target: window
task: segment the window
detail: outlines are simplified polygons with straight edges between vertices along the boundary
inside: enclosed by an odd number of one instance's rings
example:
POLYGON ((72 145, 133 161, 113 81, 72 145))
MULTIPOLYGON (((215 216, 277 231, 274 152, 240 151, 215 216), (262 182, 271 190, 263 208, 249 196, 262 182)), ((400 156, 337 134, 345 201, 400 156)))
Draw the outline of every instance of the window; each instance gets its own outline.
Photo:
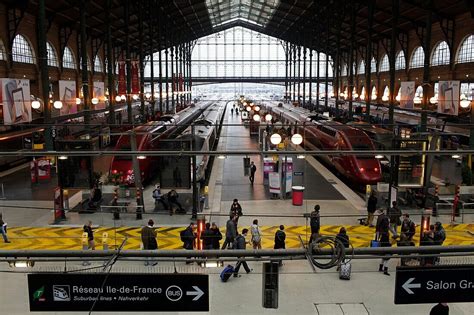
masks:
POLYGON ((56 52, 53 46, 48 42, 46 43, 47 51, 47 62, 48 66, 54 67, 58 67, 58 60, 56 52))
POLYGON ((382 58, 381 60, 379 72, 384 72, 389 71, 389 63, 388 56, 386 53, 382 58))
POLYGON ((395 70, 402 70, 406 68, 406 64, 405 57, 403 50, 400 50, 398 54, 396 55, 395 64, 395 70))
POLYGON ((425 56, 423 48, 420 46, 414 50, 414 51, 411 58, 410 65, 410 69, 418 68, 422 68, 424 64, 424 60, 425 56))
POLYGON ((364 74, 365 72, 365 62, 362 60, 359 65, 358 72, 358 74, 364 74))
POLYGON ((26 63, 33 64, 35 63, 32 49, 29 43, 24 36, 20 35, 16 35, 16 36, 13 41, 12 50, 12 57, 14 62, 26 63))
POLYGON ((433 50, 433 52, 431 58, 431 66, 449 65, 450 61, 450 52, 449 47, 445 41, 441 41, 433 50))
POLYGON ((76 69, 76 64, 74 56, 70 48, 66 46, 64 49, 63 56, 63 63, 62 61, 63 68, 70 69, 76 69))
POLYGON ((371 73, 376 73, 377 71, 377 67, 375 58, 372 58, 371 63, 371 73))
POLYGON ((474 62, 474 35, 470 35, 461 43, 459 51, 457 57, 456 63, 463 63, 474 62))
POLYGON ((94 59, 94 72, 103 72, 103 66, 101 62, 100 58, 97 54, 96 57, 94 59))
POLYGON ((348 72, 347 65, 343 64, 342 67, 341 72, 341 76, 347 76, 348 72))
POLYGON ((5 48, 3 44, 3 42, 0 38, 0 60, 6 60, 6 55, 5 48))

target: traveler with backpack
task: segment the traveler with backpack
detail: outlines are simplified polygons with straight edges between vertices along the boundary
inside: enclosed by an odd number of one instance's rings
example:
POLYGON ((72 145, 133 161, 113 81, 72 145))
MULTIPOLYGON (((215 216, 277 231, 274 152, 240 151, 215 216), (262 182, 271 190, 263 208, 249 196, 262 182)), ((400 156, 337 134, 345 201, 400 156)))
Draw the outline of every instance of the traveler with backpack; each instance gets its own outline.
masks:
POLYGON ((233 247, 233 243, 237 234, 237 216, 234 216, 234 217, 228 220, 226 224, 226 236, 222 249, 226 249, 228 247, 232 248, 233 247))
MULTIPOLYGON (((284 225, 280 225, 279 228, 280 229, 276 231, 274 239, 274 249, 285 249, 286 247, 286 242, 285 244, 286 238, 286 234, 284 231, 284 225)), ((282 260, 281 260, 278 261, 280 267, 281 266, 283 265, 282 260)))
POLYGON ((252 234, 251 240, 253 248, 254 249, 260 249, 262 248, 261 243, 261 235, 260 230, 258 225, 258 221, 259 220, 255 219, 251 227, 251 236, 252 234))
MULTIPOLYGON (((242 234, 239 234, 235 239, 234 245, 234 249, 241 250, 245 250, 246 248, 246 238, 248 231, 249 230, 245 228, 242 230, 242 234)), ((251 272, 252 271, 248 266, 244 258, 239 258, 239 259, 234 270, 234 274, 232 275, 235 277, 239 277, 238 273, 240 269, 241 266, 243 266, 247 274, 251 272)))

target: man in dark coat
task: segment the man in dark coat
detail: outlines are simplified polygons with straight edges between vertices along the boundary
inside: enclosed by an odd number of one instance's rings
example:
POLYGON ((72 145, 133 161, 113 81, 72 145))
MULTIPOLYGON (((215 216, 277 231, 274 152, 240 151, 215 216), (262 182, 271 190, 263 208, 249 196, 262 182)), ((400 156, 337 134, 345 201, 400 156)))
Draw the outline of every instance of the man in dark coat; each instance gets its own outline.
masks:
MULTIPOLYGON (((274 249, 285 249, 286 247, 285 241, 286 239, 286 234, 284 231, 284 225, 280 225, 279 230, 276 231, 274 241, 274 249)), ((280 267, 281 266, 283 265, 282 260, 281 260, 278 261, 280 267)))
MULTIPOLYGON (((150 219, 147 226, 143 227, 141 231, 141 238, 143 245, 143 249, 146 250, 154 250, 158 249, 158 245, 156 239, 157 233, 154 227, 154 220, 150 219)), ((145 261, 145 266, 148 266, 150 263, 153 267, 154 266, 158 263, 157 262, 153 262, 150 258, 145 261)))
POLYGON ((222 235, 220 231, 218 226, 213 222, 211 226, 212 236, 212 249, 220 249, 220 240, 222 240, 222 235))
MULTIPOLYGON (((245 228, 242 230, 242 234, 239 234, 235 239, 234 249, 241 250, 245 250, 246 248, 246 242, 247 244, 246 238, 248 231, 249 230, 245 228)), ((247 264, 244 258, 239 258, 239 259, 234 270, 234 277, 239 277, 238 273, 240 269, 241 266, 243 266, 247 274, 251 272, 252 271, 247 264)))
POLYGON ((226 249, 229 246, 231 248, 233 247, 233 243, 237 235, 237 223, 236 225, 237 216, 232 217, 234 218, 228 220, 226 224, 226 236, 222 249, 226 249))
POLYGON ((253 161, 252 161, 249 168, 250 168, 250 174, 249 179, 252 185, 254 182, 254 178, 256 170, 256 167, 253 161))
POLYGON ((373 225, 372 223, 374 218, 374 214, 377 208, 377 197, 376 197, 374 192, 372 191, 371 195, 369 197, 367 204, 367 210, 368 216, 366 221, 365 224, 367 226, 373 227, 373 225))
MULTIPOLYGON (((187 228, 181 232, 181 239, 183 243, 183 248, 187 250, 193 250, 194 248, 195 241, 196 237, 196 233, 194 232, 195 228, 195 225, 192 221, 187 228)), ((188 261, 185 263, 188 264, 192 261, 188 261)), ((187 260, 191 259, 187 258, 187 260)))
POLYGON ((200 237, 203 243, 203 249, 206 250, 213 249, 213 240, 214 234, 212 230, 211 229, 211 225, 208 221, 206 224, 205 230, 202 232, 200 237))
POLYGON ((314 207, 314 211, 310 213, 310 225, 311 231, 310 244, 313 240, 313 236, 315 235, 319 235, 320 225, 320 207, 319 205, 315 205, 314 207))

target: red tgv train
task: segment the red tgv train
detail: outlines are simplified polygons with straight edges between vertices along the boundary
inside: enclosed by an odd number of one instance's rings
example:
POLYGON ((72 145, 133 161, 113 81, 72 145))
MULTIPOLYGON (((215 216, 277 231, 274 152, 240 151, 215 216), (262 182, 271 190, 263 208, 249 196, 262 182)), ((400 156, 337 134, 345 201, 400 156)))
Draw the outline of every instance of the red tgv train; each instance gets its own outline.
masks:
MULTIPOLYGON (((334 122, 318 121, 311 124, 306 124, 304 129, 305 139, 304 146, 313 150, 354 150, 358 151, 369 150, 375 150, 373 143, 369 137, 361 130, 345 125, 334 122)), ((382 180, 381 167, 380 162, 372 156, 338 155, 321 156, 327 162, 334 166, 339 173, 354 183, 362 185, 375 184, 382 180)))
MULTIPOLYGON (((298 131, 304 138, 303 146, 310 150, 375 150, 375 147, 371 139, 362 130, 355 128, 336 122, 327 120, 326 117, 312 113, 300 108, 288 108, 283 105, 281 106, 274 106, 269 109, 285 124, 296 124, 298 126, 298 131)), ((381 166, 379 161, 373 156, 335 155, 329 155, 325 156, 321 156, 327 163, 334 166, 341 175, 357 185, 375 184, 382 180, 381 166)))
MULTIPOLYGON (((163 121, 153 121, 141 126, 135 128, 134 131, 136 138, 137 151, 145 151, 158 150, 159 140, 163 138, 167 137, 167 127, 163 121)), ((132 184, 135 182, 134 178, 132 160, 132 156, 128 155, 118 155, 113 157, 111 164, 111 175, 116 176, 116 180, 120 183, 132 184)), ((141 172, 142 181, 145 182, 149 181, 154 174, 156 174, 158 164, 155 158, 151 156, 145 157, 139 157, 138 161, 141 172)), ((116 151, 131 151, 131 142, 130 135, 122 135, 118 140, 116 146, 116 151)))

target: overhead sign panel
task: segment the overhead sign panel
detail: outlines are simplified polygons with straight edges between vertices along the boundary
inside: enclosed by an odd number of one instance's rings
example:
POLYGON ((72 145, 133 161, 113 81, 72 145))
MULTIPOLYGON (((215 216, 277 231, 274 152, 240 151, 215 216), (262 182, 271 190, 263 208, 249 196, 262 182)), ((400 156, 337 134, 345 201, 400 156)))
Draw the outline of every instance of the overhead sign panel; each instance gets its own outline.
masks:
POLYGON ((395 304, 420 304, 425 303, 474 302, 474 265, 461 265, 457 266, 443 266, 421 267, 397 267, 395 287, 395 304))
POLYGON ((30 311, 47 312, 78 311, 90 311, 93 306, 93 311, 109 312, 209 312, 209 284, 208 275, 190 274, 116 274, 112 273, 108 275, 104 273, 98 274, 94 273, 82 274, 65 274, 54 273, 50 274, 28 274, 30 311))

